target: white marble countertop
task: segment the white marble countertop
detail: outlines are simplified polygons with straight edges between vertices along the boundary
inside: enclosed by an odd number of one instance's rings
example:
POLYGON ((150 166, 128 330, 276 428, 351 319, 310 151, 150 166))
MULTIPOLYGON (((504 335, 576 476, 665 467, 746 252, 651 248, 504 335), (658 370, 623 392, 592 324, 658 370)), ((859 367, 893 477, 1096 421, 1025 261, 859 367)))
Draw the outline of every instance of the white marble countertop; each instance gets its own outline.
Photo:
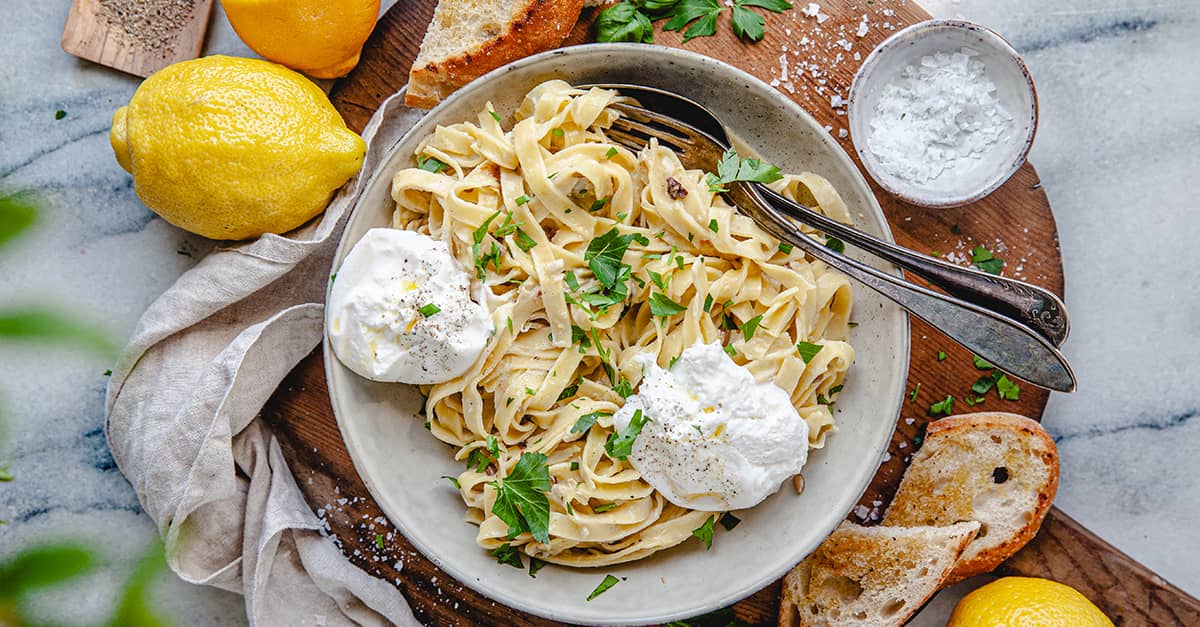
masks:
MULTIPOLYGON (((1053 397, 1043 423, 1057 438, 1064 463, 1058 506, 1122 550, 1190 593, 1200 596, 1200 538, 1192 528, 1200 521, 1200 395, 1191 389, 1200 342, 1200 266, 1187 258, 1200 229, 1197 203, 1200 75, 1193 67, 1200 52, 1200 4, 1192 0, 926 0, 923 4, 939 17, 965 17, 998 29, 1024 54, 1038 85, 1042 119, 1032 157, 1058 217, 1074 331, 1066 349, 1080 377, 1079 393, 1053 397)), ((115 162, 106 139, 112 112, 133 94, 136 79, 77 60, 58 48, 68 1, 9 3, 0 51, 0 190, 38 189, 48 210, 36 232, 0 256, 0 302, 50 301, 82 311, 120 338, 128 334, 145 307, 212 245, 166 224, 139 204, 129 177, 115 162)), ((66 596, 51 594, 38 601, 50 617, 85 619, 110 602, 116 585, 110 574, 126 567, 155 532, 106 448, 103 432, 104 364, 66 351, 0 348, 0 396, 10 417, 7 451, 17 481, 0 486, 0 555, 45 538, 85 538, 112 558, 112 564, 66 596)), ((245 622, 240 596, 172 581, 159 598, 182 625, 221 625, 245 622)), ((208 52, 248 54, 219 13, 210 32, 208 52)), ((944 594, 918 619, 921 624, 941 624, 954 599, 944 594)))

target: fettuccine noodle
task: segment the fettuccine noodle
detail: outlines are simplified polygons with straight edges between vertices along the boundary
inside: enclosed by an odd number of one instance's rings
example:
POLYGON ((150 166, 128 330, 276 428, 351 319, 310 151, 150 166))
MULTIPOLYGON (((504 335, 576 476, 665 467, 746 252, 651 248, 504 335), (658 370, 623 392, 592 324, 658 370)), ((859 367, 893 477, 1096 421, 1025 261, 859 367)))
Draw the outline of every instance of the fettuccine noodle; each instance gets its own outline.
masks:
MULTIPOLYGON (((847 340, 852 299, 848 279, 772 238, 710 190, 703 171, 684 169, 675 153, 654 143, 636 155, 606 138, 605 131, 619 115, 607 106, 620 97, 613 91, 576 89, 559 80, 541 84, 526 96, 509 131, 488 108, 474 121, 438 127, 415 151, 419 163, 446 163, 445 169, 412 167, 393 178, 394 228, 420 231, 445 242, 462 266, 475 273, 483 256, 483 278, 472 283, 493 317, 497 333, 471 370, 455 380, 423 388, 430 431, 440 440, 457 448, 456 458, 464 461, 494 438, 497 457, 482 473, 470 467, 457 478, 469 521, 478 525, 477 543, 490 550, 508 542, 541 560, 572 566, 600 566, 635 560, 682 542, 712 514, 679 508, 660 496, 627 461, 612 460, 603 449, 615 412, 625 400, 613 387, 636 389, 643 373, 633 357, 649 352, 664 369, 686 348, 698 342, 719 342, 761 382, 771 381, 787 392, 810 429, 809 447, 820 448, 835 425, 830 406, 855 355, 847 340), (551 478, 549 544, 536 543, 528 533, 507 539, 508 525, 491 513, 497 489, 487 484, 508 473, 525 451, 545 453, 551 478), (615 227, 648 243, 632 242, 623 260, 633 268, 626 300, 605 308, 590 306, 581 296, 599 285, 584 256, 589 243, 615 227), (654 317, 647 300, 658 290, 687 310, 667 317, 654 317), (604 412, 584 435, 571 431, 581 415, 604 412), (801 340, 824 347, 807 364, 796 347, 801 340), (738 328, 759 314, 762 320, 749 341, 738 328), (659 274, 665 290, 657 286, 651 272, 659 274)), ((847 223, 848 211, 831 184, 818 175, 805 173, 772 183, 772 188, 847 223)))

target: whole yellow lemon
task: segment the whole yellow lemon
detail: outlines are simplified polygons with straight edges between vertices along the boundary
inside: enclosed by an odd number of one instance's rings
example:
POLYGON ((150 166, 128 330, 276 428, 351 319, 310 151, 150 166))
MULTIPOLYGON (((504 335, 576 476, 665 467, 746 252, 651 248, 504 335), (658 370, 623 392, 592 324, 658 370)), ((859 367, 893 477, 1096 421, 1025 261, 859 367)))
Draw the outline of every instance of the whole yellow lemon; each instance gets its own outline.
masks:
POLYGON ((211 56, 170 65, 143 81, 128 104, 115 112, 109 139, 119 164, 133 175, 135 191, 143 203, 173 225, 209 238, 234 240, 293 230, 323 211, 335 191, 361 168, 366 146, 361 137, 349 130, 324 93, 312 81, 280 65, 256 59, 211 56))
POLYGON ((1022 577, 1005 577, 978 588, 959 601, 946 627, 1112 627, 1113 623, 1105 614, 1082 594, 1069 586, 1045 579, 1022 577))
POLYGON ((261 56, 318 78, 334 78, 346 74, 356 66, 363 45, 373 30, 380 7, 380 0, 221 0, 226 16, 243 42, 261 56))

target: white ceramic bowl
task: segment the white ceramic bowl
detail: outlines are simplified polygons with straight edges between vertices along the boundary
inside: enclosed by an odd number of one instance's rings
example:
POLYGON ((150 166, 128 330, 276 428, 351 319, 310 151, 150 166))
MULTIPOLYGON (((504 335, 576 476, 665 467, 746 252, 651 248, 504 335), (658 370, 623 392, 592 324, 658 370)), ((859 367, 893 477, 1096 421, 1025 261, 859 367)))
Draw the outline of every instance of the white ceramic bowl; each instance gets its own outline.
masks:
POLYGON ((988 195, 1011 177, 1025 161, 1035 136, 1038 116, 1035 85, 1020 55, 1000 35, 978 24, 956 20, 931 20, 912 25, 895 33, 873 50, 860 67, 853 81, 848 110, 850 130, 855 149, 872 178, 888 191, 911 203, 929 207, 953 207, 968 204, 988 195), (996 84, 996 95, 1001 104, 1013 117, 1013 127, 994 145, 968 168, 957 170, 952 177, 946 173, 930 181, 918 184, 903 180, 884 171, 868 146, 871 119, 885 86, 900 76, 906 66, 919 64, 922 57, 939 52, 956 52, 965 47, 980 53, 977 59, 984 62, 986 75, 996 84))
MULTIPOLYGON (((390 520, 427 557, 459 581, 498 602, 553 619, 585 624, 638 624, 664 622, 726 606, 766 586, 814 549, 853 507, 873 477, 890 438, 902 401, 909 357, 908 319, 900 309, 872 292, 855 286, 854 341, 857 357, 837 406, 838 429, 823 450, 814 451, 804 471, 805 491, 798 497, 789 485, 754 509, 737 513, 744 521, 731 532, 719 529, 710 551, 694 540, 633 563, 593 570, 548 566, 533 580, 524 572, 500 564, 475 544, 476 527, 463 521, 464 506, 457 492, 440 476, 460 473, 463 464, 452 459, 452 451, 423 428, 417 391, 409 386, 368 382, 340 364, 325 344, 327 374, 333 409, 357 471, 390 520), (585 598, 608 573, 620 577, 622 582, 589 603, 585 598)), ((531 57, 494 71, 457 92, 413 126, 370 179, 348 222, 333 268, 369 228, 391 224, 390 182, 396 170, 413 165, 412 150, 438 124, 473 119, 489 100, 507 117, 531 87, 553 77, 575 82, 627 82, 678 90, 715 110, 736 134, 755 145, 766 159, 788 171, 810 170, 826 176, 840 191, 862 229, 892 239, 879 206, 857 168, 820 125, 795 104, 754 77, 718 61, 683 51, 637 44, 599 44, 562 49, 531 57)))

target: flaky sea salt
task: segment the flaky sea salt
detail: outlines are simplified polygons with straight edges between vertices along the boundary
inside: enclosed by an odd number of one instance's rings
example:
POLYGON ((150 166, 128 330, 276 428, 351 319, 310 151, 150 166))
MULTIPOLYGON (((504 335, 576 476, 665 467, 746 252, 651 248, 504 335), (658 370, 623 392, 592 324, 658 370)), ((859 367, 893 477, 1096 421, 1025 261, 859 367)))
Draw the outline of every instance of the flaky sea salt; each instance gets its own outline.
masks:
POLYGON ((907 66, 899 78, 884 87, 871 119, 868 146, 884 171, 903 180, 915 183, 924 183, 969 165, 1014 127, 1013 119, 996 98, 994 83, 987 77, 984 64, 975 58, 977 52, 965 48, 956 52, 940 52, 922 58, 918 66, 907 66))

